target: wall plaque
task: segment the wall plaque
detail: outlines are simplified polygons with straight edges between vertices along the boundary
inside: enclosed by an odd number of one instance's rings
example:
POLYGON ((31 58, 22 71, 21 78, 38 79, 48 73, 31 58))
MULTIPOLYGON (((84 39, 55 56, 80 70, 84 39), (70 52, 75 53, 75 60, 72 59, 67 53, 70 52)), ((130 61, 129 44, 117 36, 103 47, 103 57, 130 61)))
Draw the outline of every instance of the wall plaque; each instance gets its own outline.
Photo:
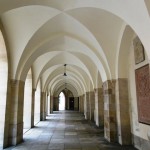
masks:
POLYGON ((135 69, 136 83, 137 98, 138 110, 138 114, 139 122, 147 124, 150 124, 150 72, 149 65, 150 64, 146 65, 136 70, 135 69))
POLYGON ((137 37, 136 37, 133 42, 134 48, 135 64, 137 64, 145 60, 144 47, 139 38, 137 37))

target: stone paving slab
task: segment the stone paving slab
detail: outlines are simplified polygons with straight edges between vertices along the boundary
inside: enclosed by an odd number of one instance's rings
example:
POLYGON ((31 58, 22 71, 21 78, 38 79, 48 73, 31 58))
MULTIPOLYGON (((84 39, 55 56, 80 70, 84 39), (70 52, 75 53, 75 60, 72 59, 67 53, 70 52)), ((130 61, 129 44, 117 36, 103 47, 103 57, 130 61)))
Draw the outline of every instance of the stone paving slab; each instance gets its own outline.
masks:
POLYGON ((108 143, 104 138, 104 133, 103 128, 99 128, 97 127, 85 120, 83 115, 78 112, 74 111, 62 111, 58 112, 58 111, 51 114, 48 116, 46 121, 42 121, 37 124, 36 127, 31 129, 24 134, 24 142, 16 146, 11 147, 4 149, 7 150, 136 150, 134 147, 130 146, 119 146, 121 145, 114 143, 116 144, 108 143))

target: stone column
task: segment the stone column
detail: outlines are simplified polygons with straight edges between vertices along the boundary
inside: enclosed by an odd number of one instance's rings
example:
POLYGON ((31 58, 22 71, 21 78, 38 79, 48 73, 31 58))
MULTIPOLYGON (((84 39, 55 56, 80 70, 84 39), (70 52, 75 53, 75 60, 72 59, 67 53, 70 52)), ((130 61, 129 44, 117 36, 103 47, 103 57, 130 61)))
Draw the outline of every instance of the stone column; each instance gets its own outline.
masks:
POLYGON ((79 96, 79 112, 81 112, 82 99, 82 96, 79 96))
POLYGON ((118 135, 119 143, 122 145, 130 145, 132 144, 131 135, 130 117, 129 110, 129 103, 128 86, 128 79, 122 78, 123 79, 119 79, 115 82, 117 83, 116 86, 116 94, 117 110, 117 119, 118 135))
POLYGON ((50 112, 50 95, 48 95, 47 98, 47 116, 50 112))
POLYGON ((50 113, 53 113, 53 96, 50 96, 50 113))
POLYGON ((46 109, 45 105, 46 101, 46 92, 41 92, 41 96, 40 107, 40 121, 42 121, 46 120, 46 110, 44 109, 46 109))
POLYGON ((25 82, 17 80, 10 80, 9 85, 10 91, 9 95, 10 93, 9 99, 10 97, 10 107, 9 111, 10 111, 9 130, 8 135, 9 141, 9 145, 15 145, 23 141, 23 112, 24 96, 24 88, 25 82))
POLYGON ((89 92, 86 92, 86 98, 85 96, 86 100, 86 106, 85 119, 90 120, 90 105, 89 92))
POLYGON ((74 110, 78 111, 79 109, 79 97, 74 97, 74 110))
POLYGON ((116 120, 116 112, 115 95, 115 85, 116 83, 114 79, 113 81, 107 80, 109 81, 105 81, 103 84, 104 100, 104 137, 110 142, 115 142, 117 141, 117 137, 116 120))
POLYGON ((31 110, 31 128, 35 127, 34 126, 34 115, 35 101, 35 93, 36 89, 32 89, 32 97, 31 110))
POLYGON ((83 93, 82 98, 82 102, 81 113, 84 113, 84 104, 85 98, 84 100, 85 95, 83 93))
POLYGON ((46 94, 46 105, 45 103, 46 111, 46 117, 48 115, 49 111, 48 105, 49 97, 47 93, 46 94))
POLYGON ((83 98, 84 104, 83 102, 84 106, 83 105, 84 109, 83 107, 85 119, 86 119, 87 106, 85 105, 87 105, 86 98, 86 92, 83 96, 83 98))
POLYGON ((95 98, 94 91, 90 91, 89 94, 90 110, 90 120, 94 122, 94 117, 95 103, 95 98))
POLYGON ((44 98, 44 120, 46 120, 47 112, 47 93, 45 91, 44 98))
POLYGON ((84 102, 83 97, 83 95, 79 97, 79 112, 83 113, 84 112, 84 108, 82 107, 84 107, 84 103, 82 102, 84 102))
POLYGON ((54 111, 58 111, 59 109, 59 101, 58 97, 53 97, 53 109, 54 111))
POLYGON ((103 93, 103 89, 102 88, 98 88, 96 89, 95 90, 95 121, 97 126, 104 126, 104 102, 103 93))
POLYGON ((103 90, 104 89, 100 88, 98 90, 98 96, 99 106, 98 104, 99 108, 99 124, 100 126, 104 126, 104 101, 103 90))

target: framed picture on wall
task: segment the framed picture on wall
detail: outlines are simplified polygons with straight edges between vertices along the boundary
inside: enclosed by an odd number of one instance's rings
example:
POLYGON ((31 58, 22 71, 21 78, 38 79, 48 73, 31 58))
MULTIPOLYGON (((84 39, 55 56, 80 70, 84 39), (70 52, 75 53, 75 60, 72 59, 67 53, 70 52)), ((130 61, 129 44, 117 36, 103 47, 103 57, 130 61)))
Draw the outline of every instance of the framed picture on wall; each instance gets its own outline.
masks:
POLYGON ((149 65, 149 64, 142 67, 135 70, 136 87, 137 98, 138 110, 138 116, 139 122, 146 124, 150 124, 150 69, 149 65))
POLYGON ((135 38, 133 44, 134 42, 134 50, 135 64, 138 64, 144 61, 145 59, 144 47, 139 38, 137 38, 139 37, 135 38))

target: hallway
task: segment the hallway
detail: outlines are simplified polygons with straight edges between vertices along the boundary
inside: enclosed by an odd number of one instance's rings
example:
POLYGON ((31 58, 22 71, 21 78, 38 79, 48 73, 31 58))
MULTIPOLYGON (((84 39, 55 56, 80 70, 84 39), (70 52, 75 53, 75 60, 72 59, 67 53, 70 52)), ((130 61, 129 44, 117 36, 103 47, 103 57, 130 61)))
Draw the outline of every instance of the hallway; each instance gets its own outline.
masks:
POLYGON ((76 111, 55 111, 54 113, 49 115, 46 121, 42 121, 37 124, 35 128, 33 128, 25 133, 24 136, 24 143, 20 144, 15 147, 11 147, 4 150, 31 150, 29 149, 36 150, 67 150, 134 150, 134 148, 132 147, 121 147, 121 146, 117 144, 113 144, 113 145, 107 142, 103 137, 103 130, 99 128, 96 128, 94 125, 90 124, 85 120, 83 115, 76 111))

